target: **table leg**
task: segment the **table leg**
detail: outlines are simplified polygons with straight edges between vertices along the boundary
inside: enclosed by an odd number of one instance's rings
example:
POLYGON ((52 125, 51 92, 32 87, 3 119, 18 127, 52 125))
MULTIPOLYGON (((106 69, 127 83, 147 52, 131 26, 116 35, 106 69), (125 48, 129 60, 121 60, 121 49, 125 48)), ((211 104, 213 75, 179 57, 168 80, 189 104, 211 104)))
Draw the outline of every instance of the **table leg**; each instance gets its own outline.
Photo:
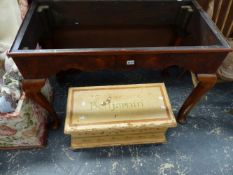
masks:
POLYGON ((191 93, 182 106, 179 112, 177 117, 177 121, 181 124, 182 124, 186 123, 187 117, 187 115, 191 110, 199 101, 203 95, 209 91, 216 83, 217 79, 217 76, 214 74, 199 74, 197 75, 198 83, 196 87, 195 87, 191 93))
POLYGON ((42 107, 46 109, 49 113, 52 121, 51 127, 54 129, 57 129, 59 126, 59 120, 55 111, 51 105, 41 92, 41 88, 45 85, 45 79, 27 79, 22 81, 22 87, 27 97, 28 97, 33 100, 37 103, 42 107))

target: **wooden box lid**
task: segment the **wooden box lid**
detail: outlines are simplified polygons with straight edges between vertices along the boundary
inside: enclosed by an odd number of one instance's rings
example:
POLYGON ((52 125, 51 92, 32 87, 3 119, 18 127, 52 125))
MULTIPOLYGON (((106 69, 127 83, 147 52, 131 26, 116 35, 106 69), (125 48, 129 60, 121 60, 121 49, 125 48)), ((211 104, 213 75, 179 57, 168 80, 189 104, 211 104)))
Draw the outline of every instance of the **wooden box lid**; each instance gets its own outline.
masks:
POLYGON ((67 105, 67 110, 64 133, 70 134, 86 132, 103 131, 118 129, 128 129, 144 127, 145 128, 161 128, 176 127, 176 121, 172 111, 171 107, 165 86, 163 83, 154 83, 150 84, 144 84, 122 85, 106 86, 84 87, 77 87, 69 89, 67 105))

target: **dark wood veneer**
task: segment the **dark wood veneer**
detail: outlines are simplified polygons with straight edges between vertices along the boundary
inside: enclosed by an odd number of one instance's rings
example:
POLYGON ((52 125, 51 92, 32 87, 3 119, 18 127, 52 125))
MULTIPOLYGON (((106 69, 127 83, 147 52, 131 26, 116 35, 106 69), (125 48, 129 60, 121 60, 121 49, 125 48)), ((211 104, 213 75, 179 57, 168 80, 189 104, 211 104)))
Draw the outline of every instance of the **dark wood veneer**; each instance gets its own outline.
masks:
POLYGON ((40 93, 40 88, 44 83, 44 79, 61 71, 72 69, 77 69, 83 71, 93 71, 101 69, 121 70, 142 68, 151 69, 162 69, 170 66, 177 65, 196 73, 199 78, 199 83, 183 105, 179 113, 177 120, 181 123, 185 123, 187 114, 192 108, 209 89, 214 86, 216 79, 215 72, 226 56, 232 50, 229 45, 216 27, 197 3, 193 0, 174 1, 170 0, 139 1, 95 0, 89 1, 53 0, 40 0, 33 2, 9 52, 9 56, 12 56, 24 78, 23 85, 27 95, 47 109, 53 117, 55 128, 58 122, 54 110, 40 93))

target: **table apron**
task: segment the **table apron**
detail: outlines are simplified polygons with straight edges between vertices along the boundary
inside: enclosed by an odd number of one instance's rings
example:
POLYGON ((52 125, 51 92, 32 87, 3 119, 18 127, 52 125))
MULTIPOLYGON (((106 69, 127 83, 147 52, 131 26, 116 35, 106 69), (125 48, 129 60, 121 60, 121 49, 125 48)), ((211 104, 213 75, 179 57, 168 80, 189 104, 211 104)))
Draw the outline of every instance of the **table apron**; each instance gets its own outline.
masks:
POLYGON ((142 55, 138 54, 122 55, 96 55, 98 56, 88 55, 56 55, 52 56, 50 55, 44 56, 26 56, 14 57, 14 61, 15 61, 20 71, 25 79, 33 79, 46 78, 59 72, 71 69, 77 69, 83 71, 110 70, 132 70, 140 68, 151 69, 157 70, 176 65, 177 66, 182 67, 195 73, 208 74, 215 73, 228 53, 196 53, 194 54, 150 54, 142 55))

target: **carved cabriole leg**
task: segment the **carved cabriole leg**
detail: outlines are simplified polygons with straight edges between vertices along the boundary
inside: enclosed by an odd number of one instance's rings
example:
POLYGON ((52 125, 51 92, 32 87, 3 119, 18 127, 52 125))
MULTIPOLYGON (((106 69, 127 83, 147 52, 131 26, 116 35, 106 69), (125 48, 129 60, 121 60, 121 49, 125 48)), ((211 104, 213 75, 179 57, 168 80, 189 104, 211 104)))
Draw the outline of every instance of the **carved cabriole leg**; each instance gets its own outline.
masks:
POLYGON ((45 85, 45 79, 27 79, 22 81, 22 87, 27 97, 28 97, 33 100, 37 103, 42 107, 46 109, 49 113, 52 121, 51 126, 53 129, 57 129, 59 126, 59 121, 57 115, 55 111, 51 105, 48 101, 43 95, 41 92, 41 88, 45 85))
POLYGON ((189 113, 194 106, 198 103, 202 96, 206 93, 215 85, 217 80, 217 76, 214 74, 199 74, 197 75, 198 83, 196 87, 195 87, 191 93, 182 106, 179 112, 177 117, 177 121, 181 124, 187 123, 186 122, 187 114, 189 113))

